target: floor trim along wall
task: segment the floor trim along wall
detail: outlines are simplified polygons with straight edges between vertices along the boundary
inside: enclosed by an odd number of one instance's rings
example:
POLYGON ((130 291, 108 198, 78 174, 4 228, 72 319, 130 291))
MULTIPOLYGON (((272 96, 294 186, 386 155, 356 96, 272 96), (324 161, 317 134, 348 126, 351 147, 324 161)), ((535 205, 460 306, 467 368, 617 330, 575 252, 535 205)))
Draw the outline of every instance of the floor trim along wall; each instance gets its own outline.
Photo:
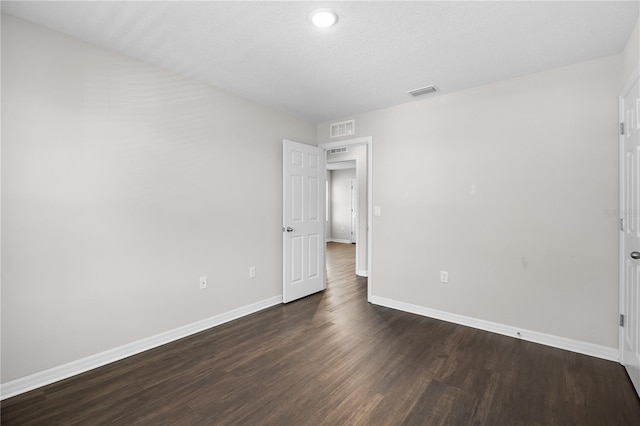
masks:
POLYGON ((67 378, 105 365, 154 348, 188 336, 242 317, 282 303, 282 294, 203 320, 193 323, 100 353, 21 378, 0 385, 0 401, 67 378))
POLYGON ((415 305, 399 301, 376 296, 371 296, 370 302, 373 304, 403 311, 450 322, 507 336, 566 350, 591 356, 608 360, 619 362, 619 352, 618 348, 613 348, 533 331, 506 325, 477 319, 415 305))

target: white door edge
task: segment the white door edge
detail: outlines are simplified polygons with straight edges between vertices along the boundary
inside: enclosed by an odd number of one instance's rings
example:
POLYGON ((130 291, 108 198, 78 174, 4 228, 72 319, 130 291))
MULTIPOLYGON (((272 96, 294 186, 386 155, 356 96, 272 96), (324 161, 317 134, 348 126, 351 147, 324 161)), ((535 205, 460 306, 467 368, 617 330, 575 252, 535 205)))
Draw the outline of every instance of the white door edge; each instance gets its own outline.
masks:
POLYGON ((640 249, 640 222, 638 216, 640 209, 639 169, 640 163, 640 74, 637 67, 621 92, 619 99, 619 121, 620 125, 619 138, 619 165, 620 205, 618 218, 620 222, 619 230, 620 242, 619 261, 620 259, 619 306, 622 321, 619 327, 619 345, 620 361, 628 374, 638 395, 640 395, 640 335, 638 331, 640 324, 640 295, 638 294, 640 270, 637 256, 640 249))
MULTIPOLYGON (((624 232, 619 226, 619 293, 619 314, 623 315, 625 310, 624 307, 624 281, 625 277, 624 272, 626 255, 625 251, 624 232)), ((622 220, 624 213, 624 188, 622 184, 624 177, 623 173, 625 169, 624 164, 624 136, 618 132, 619 160, 619 214, 618 221, 622 220)), ((618 124, 625 121, 624 104, 624 99, 635 83, 640 77, 640 67, 636 67, 620 92, 619 97, 619 113, 618 124)), ((624 329, 620 325, 619 330, 619 360, 620 364, 624 365, 624 329)))

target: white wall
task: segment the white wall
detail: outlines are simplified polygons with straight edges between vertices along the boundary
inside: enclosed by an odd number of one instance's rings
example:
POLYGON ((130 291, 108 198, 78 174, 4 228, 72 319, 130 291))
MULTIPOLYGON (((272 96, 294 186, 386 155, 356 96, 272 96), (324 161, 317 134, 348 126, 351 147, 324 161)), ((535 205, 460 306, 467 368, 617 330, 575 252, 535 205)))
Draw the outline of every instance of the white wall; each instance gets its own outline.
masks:
POLYGON ((356 169, 331 170, 331 239, 336 240, 351 240, 351 194, 350 181, 356 178, 356 169))
POLYGON ((90 45, 15 18, 2 15, 2 383, 18 378, 281 294, 282 138, 288 138, 315 144, 315 124, 251 102, 228 93, 90 45), (198 290, 199 276, 208 275, 208 290, 198 290), (248 267, 255 264, 258 277, 249 280, 248 267))
MULTIPOLYGON (((373 295, 424 307, 617 349, 618 281, 617 261, 618 239, 616 209, 618 204, 617 125, 617 98, 622 57, 615 56, 450 94, 442 95, 344 119, 356 119, 356 137, 373 136, 373 204, 381 206, 381 217, 374 217, 373 253, 374 277, 373 295), (440 270, 449 270, 449 284, 439 283, 440 270)), ((328 122, 318 125, 318 143, 328 142, 328 122)))
POLYGON ((640 63, 640 20, 639 18, 630 37, 626 44, 623 54, 623 64, 621 88, 631 76, 632 72, 639 69, 640 63))

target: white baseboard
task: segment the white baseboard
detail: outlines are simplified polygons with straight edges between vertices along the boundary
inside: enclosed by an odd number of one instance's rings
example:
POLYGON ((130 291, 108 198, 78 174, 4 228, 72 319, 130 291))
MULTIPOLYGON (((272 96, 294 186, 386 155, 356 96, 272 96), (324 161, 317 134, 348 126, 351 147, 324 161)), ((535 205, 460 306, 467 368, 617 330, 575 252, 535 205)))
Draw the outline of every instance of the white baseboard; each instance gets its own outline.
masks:
POLYGON ((351 241, 347 239, 341 239, 329 238, 325 241, 330 242, 347 244, 351 244, 351 241))
POLYGON ((473 318, 437 310, 415 305, 399 301, 376 296, 370 296, 370 303, 441 320, 524 340, 549 346, 587 355, 607 360, 619 362, 619 348, 613 348, 529 330, 473 318))
POLYGON ((368 277, 368 270, 357 270, 356 273, 356 275, 364 277, 368 277))
POLYGON ((0 385, 0 401, 29 391, 79 374, 154 348, 188 336, 282 303, 282 294, 218 315, 134 342, 55 367, 21 378, 4 383, 0 385))

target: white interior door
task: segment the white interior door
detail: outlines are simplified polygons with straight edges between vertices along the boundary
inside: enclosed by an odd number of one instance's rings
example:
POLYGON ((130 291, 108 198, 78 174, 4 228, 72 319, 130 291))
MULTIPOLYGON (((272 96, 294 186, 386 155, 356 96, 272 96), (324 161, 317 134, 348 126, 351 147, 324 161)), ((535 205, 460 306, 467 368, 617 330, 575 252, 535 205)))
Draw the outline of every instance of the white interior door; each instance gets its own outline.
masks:
POLYGON ((287 140, 283 140, 283 147, 283 302, 287 303, 325 289, 325 231, 324 227, 325 201, 325 154, 323 149, 287 140))
POLYGON ((622 93, 621 108, 621 117, 624 127, 621 133, 621 241, 621 312, 622 316, 621 349, 622 362, 626 369, 639 395, 640 395, 640 244, 640 108, 640 93, 638 77, 635 81, 627 85, 628 90, 622 93))

